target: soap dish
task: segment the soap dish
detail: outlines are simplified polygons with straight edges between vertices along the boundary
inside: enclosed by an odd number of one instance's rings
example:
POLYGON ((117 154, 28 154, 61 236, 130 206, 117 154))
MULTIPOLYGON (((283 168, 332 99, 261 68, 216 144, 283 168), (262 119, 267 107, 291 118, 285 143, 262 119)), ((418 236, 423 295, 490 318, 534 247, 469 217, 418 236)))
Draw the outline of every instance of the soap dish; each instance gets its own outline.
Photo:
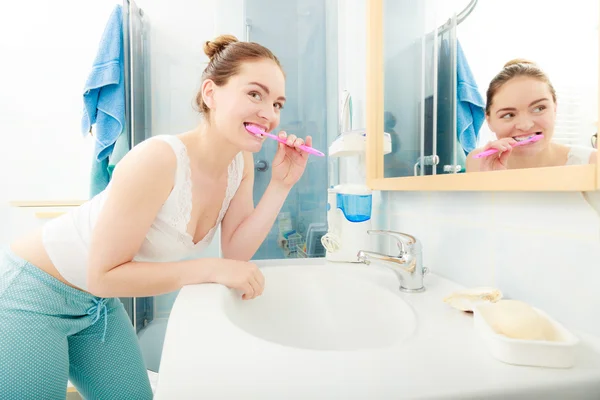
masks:
POLYGON ((580 340, 562 325, 542 311, 534 307, 533 309, 548 320, 553 326, 559 339, 558 341, 531 340, 515 339, 496 333, 483 316, 481 312, 488 304, 479 304, 474 307, 474 326, 479 335, 493 357, 507 364, 554 368, 569 368, 573 366, 575 361, 575 350, 580 340))

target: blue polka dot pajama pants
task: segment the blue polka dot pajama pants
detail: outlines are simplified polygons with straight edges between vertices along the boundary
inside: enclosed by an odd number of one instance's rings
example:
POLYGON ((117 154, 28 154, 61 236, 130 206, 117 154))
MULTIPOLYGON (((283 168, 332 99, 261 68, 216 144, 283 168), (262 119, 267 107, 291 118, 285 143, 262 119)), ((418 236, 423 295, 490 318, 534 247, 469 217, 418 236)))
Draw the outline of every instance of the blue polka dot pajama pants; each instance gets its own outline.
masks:
POLYGON ((109 299, 99 298, 66 285, 28 262, 5 250, 0 253, 0 400, 64 400, 66 396, 67 380, 70 379, 84 399, 115 400, 152 399, 152 391, 135 332, 121 302, 117 298, 109 299))

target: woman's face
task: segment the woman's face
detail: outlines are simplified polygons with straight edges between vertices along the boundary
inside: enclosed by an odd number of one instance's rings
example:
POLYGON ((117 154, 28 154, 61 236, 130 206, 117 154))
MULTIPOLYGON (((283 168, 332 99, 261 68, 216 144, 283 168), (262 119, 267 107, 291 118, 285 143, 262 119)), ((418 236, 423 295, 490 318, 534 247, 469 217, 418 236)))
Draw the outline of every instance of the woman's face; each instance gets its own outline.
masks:
POLYGON ((247 131, 245 126, 253 123, 269 133, 280 123, 280 113, 285 101, 285 78, 279 66, 274 61, 267 59, 249 62, 243 63, 238 74, 230 78, 227 84, 219 87, 209 80, 203 82, 203 93, 206 104, 210 107, 211 122, 222 135, 230 142, 246 151, 257 152, 261 149, 264 137, 260 138, 247 131))
POLYGON ((544 134, 544 139, 526 145, 514 147, 513 152, 519 155, 533 155, 545 148, 553 137, 556 113, 556 105, 553 100, 548 84, 535 78, 527 77, 517 77, 508 81, 498 90, 493 98, 489 113, 486 117, 489 126, 499 139, 511 137, 518 141, 525 140, 536 134, 544 134))

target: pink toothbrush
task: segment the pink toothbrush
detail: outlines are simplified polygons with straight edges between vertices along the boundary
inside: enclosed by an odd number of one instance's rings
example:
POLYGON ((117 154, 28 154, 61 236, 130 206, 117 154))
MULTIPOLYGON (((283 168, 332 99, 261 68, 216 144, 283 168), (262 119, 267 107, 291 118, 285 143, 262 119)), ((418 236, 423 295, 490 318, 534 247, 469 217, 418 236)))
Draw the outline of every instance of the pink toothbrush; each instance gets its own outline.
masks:
MULTIPOLYGON (((543 138, 543 134, 537 134, 532 137, 526 140, 515 143, 517 144, 512 145, 512 147, 515 147, 539 141, 543 138)), ((492 148, 478 154, 473 157, 476 158, 482 158, 496 153, 499 151, 496 149, 492 148)))
MULTIPOLYGON (((286 139, 283 139, 275 135, 265 132, 255 125, 250 124, 246 125, 246 129, 252 133, 256 135, 264 135, 281 143, 286 144, 286 139)), ((319 156, 324 156, 324 154, 316 149, 302 144, 299 148, 308 153, 319 156)))

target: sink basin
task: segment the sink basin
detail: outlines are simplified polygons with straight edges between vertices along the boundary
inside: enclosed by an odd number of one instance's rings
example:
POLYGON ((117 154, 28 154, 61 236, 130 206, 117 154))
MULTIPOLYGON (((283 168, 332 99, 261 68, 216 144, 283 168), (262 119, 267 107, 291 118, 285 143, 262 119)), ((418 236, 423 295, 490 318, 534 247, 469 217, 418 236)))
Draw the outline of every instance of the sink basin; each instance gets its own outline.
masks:
POLYGON ((446 295, 465 288, 432 273, 426 276, 426 291, 421 293, 400 293, 398 279, 391 270, 373 265, 334 263, 315 259, 311 260, 270 260, 258 263, 266 278, 265 292, 257 299, 243 302, 239 293, 217 284, 190 285, 181 289, 173 307, 167 327, 154 400, 182 400, 204 398, 214 400, 243 399, 247 400, 364 399, 392 400, 401 398, 427 400, 460 399, 596 399, 600 398, 600 360, 595 339, 583 338, 575 366, 568 370, 512 366, 493 359, 473 328, 473 315, 455 310, 443 302, 446 295))
POLYGON ((251 301, 243 301, 237 296, 229 296, 224 306, 225 314, 234 325, 251 335, 264 340, 286 346, 307 349, 349 351, 390 347, 406 339, 414 332, 416 325, 415 315, 411 307, 402 299, 376 285, 321 266, 290 266, 285 268, 269 267, 262 269, 266 283, 263 295, 251 301))

